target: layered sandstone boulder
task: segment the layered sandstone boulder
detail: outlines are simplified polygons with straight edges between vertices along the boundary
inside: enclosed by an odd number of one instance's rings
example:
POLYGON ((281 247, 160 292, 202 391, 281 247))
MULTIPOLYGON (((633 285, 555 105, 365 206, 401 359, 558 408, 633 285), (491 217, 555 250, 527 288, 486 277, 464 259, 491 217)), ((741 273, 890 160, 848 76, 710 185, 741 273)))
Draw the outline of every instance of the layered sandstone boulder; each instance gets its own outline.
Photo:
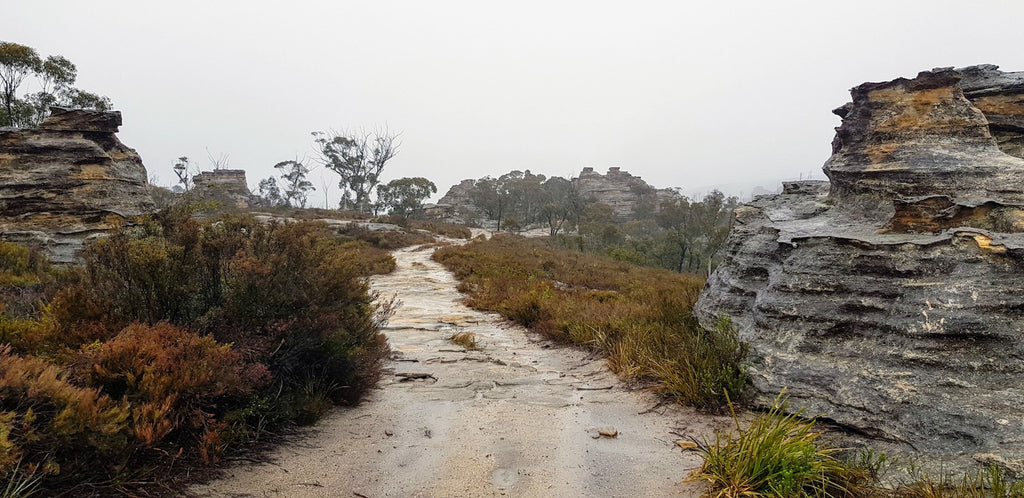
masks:
POLYGON ((37 244, 43 247, 56 262, 71 262, 87 239, 102 234, 128 218, 152 211, 153 203, 147 184, 147 173, 138 154, 115 137, 122 120, 119 113, 54 108, 50 116, 36 129, 0 128, 0 239, 37 244))
POLYGON ((245 209, 251 206, 252 195, 248 188, 245 170, 223 169, 217 169, 212 171, 201 172, 194 177, 194 186, 190 193, 194 198, 218 202, 221 206, 230 208, 245 209))
POLYGON ((730 315, 751 348, 749 367, 756 399, 767 405, 785 388, 795 409, 804 409, 859 434, 926 457, 926 462, 951 470, 969 467, 973 461, 999 462, 1012 471, 1024 472, 1024 269, 1024 159, 1020 158, 1024 111, 1024 73, 1005 73, 992 66, 924 71, 915 78, 860 85, 851 91, 854 101, 834 111, 843 118, 824 169, 831 182, 786 183, 782 194, 758 198, 738 209, 722 265, 713 273, 695 309, 706 326, 720 315, 730 315))

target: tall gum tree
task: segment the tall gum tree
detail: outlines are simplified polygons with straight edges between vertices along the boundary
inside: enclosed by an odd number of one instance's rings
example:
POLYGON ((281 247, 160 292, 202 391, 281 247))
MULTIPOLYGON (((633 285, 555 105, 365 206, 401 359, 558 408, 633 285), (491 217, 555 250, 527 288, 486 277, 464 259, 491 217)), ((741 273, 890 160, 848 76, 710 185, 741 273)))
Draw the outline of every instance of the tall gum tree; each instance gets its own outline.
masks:
POLYGON ((339 187, 342 192, 339 208, 369 213, 373 210, 371 195, 380 182, 380 177, 386 165, 397 155, 400 142, 397 135, 386 129, 369 132, 313 132, 314 139, 322 164, 340 176, 339 187))

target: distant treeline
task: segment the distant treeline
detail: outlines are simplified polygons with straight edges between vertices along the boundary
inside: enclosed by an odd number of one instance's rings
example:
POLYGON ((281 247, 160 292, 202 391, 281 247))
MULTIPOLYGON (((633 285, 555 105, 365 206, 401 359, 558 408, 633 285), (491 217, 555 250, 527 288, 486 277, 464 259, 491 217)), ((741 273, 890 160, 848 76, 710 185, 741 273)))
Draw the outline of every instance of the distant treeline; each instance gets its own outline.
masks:
POLYGON ((679 272, 709 272, 718 262, 715 256, 727 237, 734 209, 739 205, 737 197, 728 197, 716 190, 699 199, 691 199, 674 191, 656 191, 652 186, 630 185, 630 193, 636 198, 632 213, 625 221, 610 207, 594 198, 582 195, 574 182, 560 177, 514 171, 496 178, 486 177, 475 181, 468 193, 470 205, 458 207, 458 215, 468 222, 478 224, 488 222, 500 230, 516 232, 527 228, 546 227, 554 244, 587 252, 606 255, 616 259, 642 265, 666 268, 679 272))

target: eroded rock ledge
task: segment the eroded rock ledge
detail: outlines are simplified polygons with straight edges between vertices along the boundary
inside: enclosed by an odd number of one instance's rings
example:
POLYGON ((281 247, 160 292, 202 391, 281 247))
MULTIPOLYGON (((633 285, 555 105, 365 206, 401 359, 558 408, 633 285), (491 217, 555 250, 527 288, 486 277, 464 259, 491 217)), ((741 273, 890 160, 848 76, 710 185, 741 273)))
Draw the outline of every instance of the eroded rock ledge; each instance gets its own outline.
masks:
POLYGON ((0 239, 41 245, 56 262, 70 262, 87 239, 105 232, 126 218, 153 211, 153 203, 147 184, 147 173, 138 154, 121 143, 115 135, 122 121, 119 113, 54 108, 51 115, 36 129, 0 128, 0 239))
POLYGON ((831 182, 787 182, 781 195, 761 197, 738 209, 723 264, 713 273, 697 305, 697 315, 709 326, 719 314, 730 315, 751 348, 750 371, 758 402, 768 404, 785 387, 795 409, 804 408, 859 433, 924 456, 927 462, 952 470, 969 467, 973 461, 999 461, 1011 471, 1024 472, 1024 272, 1024 73, 1005 73, 992 66, 924 71, 915 78, 860 85, 851 91, 853 101, 834 111, 843 118, 833 143, 833 154, 823 167, 831 182))

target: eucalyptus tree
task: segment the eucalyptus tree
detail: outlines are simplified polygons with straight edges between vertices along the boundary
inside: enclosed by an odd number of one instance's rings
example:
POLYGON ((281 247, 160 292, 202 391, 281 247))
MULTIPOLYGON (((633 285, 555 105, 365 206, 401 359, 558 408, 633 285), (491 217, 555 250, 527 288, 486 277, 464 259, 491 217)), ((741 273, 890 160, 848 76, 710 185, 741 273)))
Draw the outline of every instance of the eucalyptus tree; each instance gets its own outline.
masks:
POLYGON ((24 109, 16 113, 20 101, 17 97, 17 92, 27 76, 35 74, 39 70, 41 62, 37 52, 30 47, 10 42, 0 42, 0 85, 2 85, 2 95, 4 111, 4 115, 0 117, 0 125, 7 126, 16 126, 20 120, 18 115, 23 113, 24 109))
POLYGON ((296 160, 278 162, 274 167, 282 171, 281 177, 284 182, 284 189, 281 195, 283 202, 288 205, 305 208, 307 200, 308 192, 315 189, 310 181, 306 179, 310 169, 301 162, 296 160))
POLYGON ((10 42, 0 42, 0 105, 0 126, 13 126, 22 127, 38 125, 48 115, 50 107, 57 106, 101 110, 109 110, 112 104, 107 97, 81 90, 73 86, 77 78, 77 68, 71 61, 62 56, 54 55, 43 58, 31 47, 10 42), (38 91, 19 95, 19 90, 28 77, 34 78, 38 91))
POLYGON ((436 185, 428 179, 421 177, 412 177, 393 180, 377 187, 377 205, 379 209, 386 210, 391 214, 402 216, 408 216, 422 208, 422 202, 437 191, 436 185))
POLYGON ((378 184, 385 166, 397 155, 400 144, 397 135, 385 129, 371 132, 313 132, 314 139, 322 164, 340 176, 339 187, 342 192, 339 207, 368 213, 372 211, 371 195, 378 184))

